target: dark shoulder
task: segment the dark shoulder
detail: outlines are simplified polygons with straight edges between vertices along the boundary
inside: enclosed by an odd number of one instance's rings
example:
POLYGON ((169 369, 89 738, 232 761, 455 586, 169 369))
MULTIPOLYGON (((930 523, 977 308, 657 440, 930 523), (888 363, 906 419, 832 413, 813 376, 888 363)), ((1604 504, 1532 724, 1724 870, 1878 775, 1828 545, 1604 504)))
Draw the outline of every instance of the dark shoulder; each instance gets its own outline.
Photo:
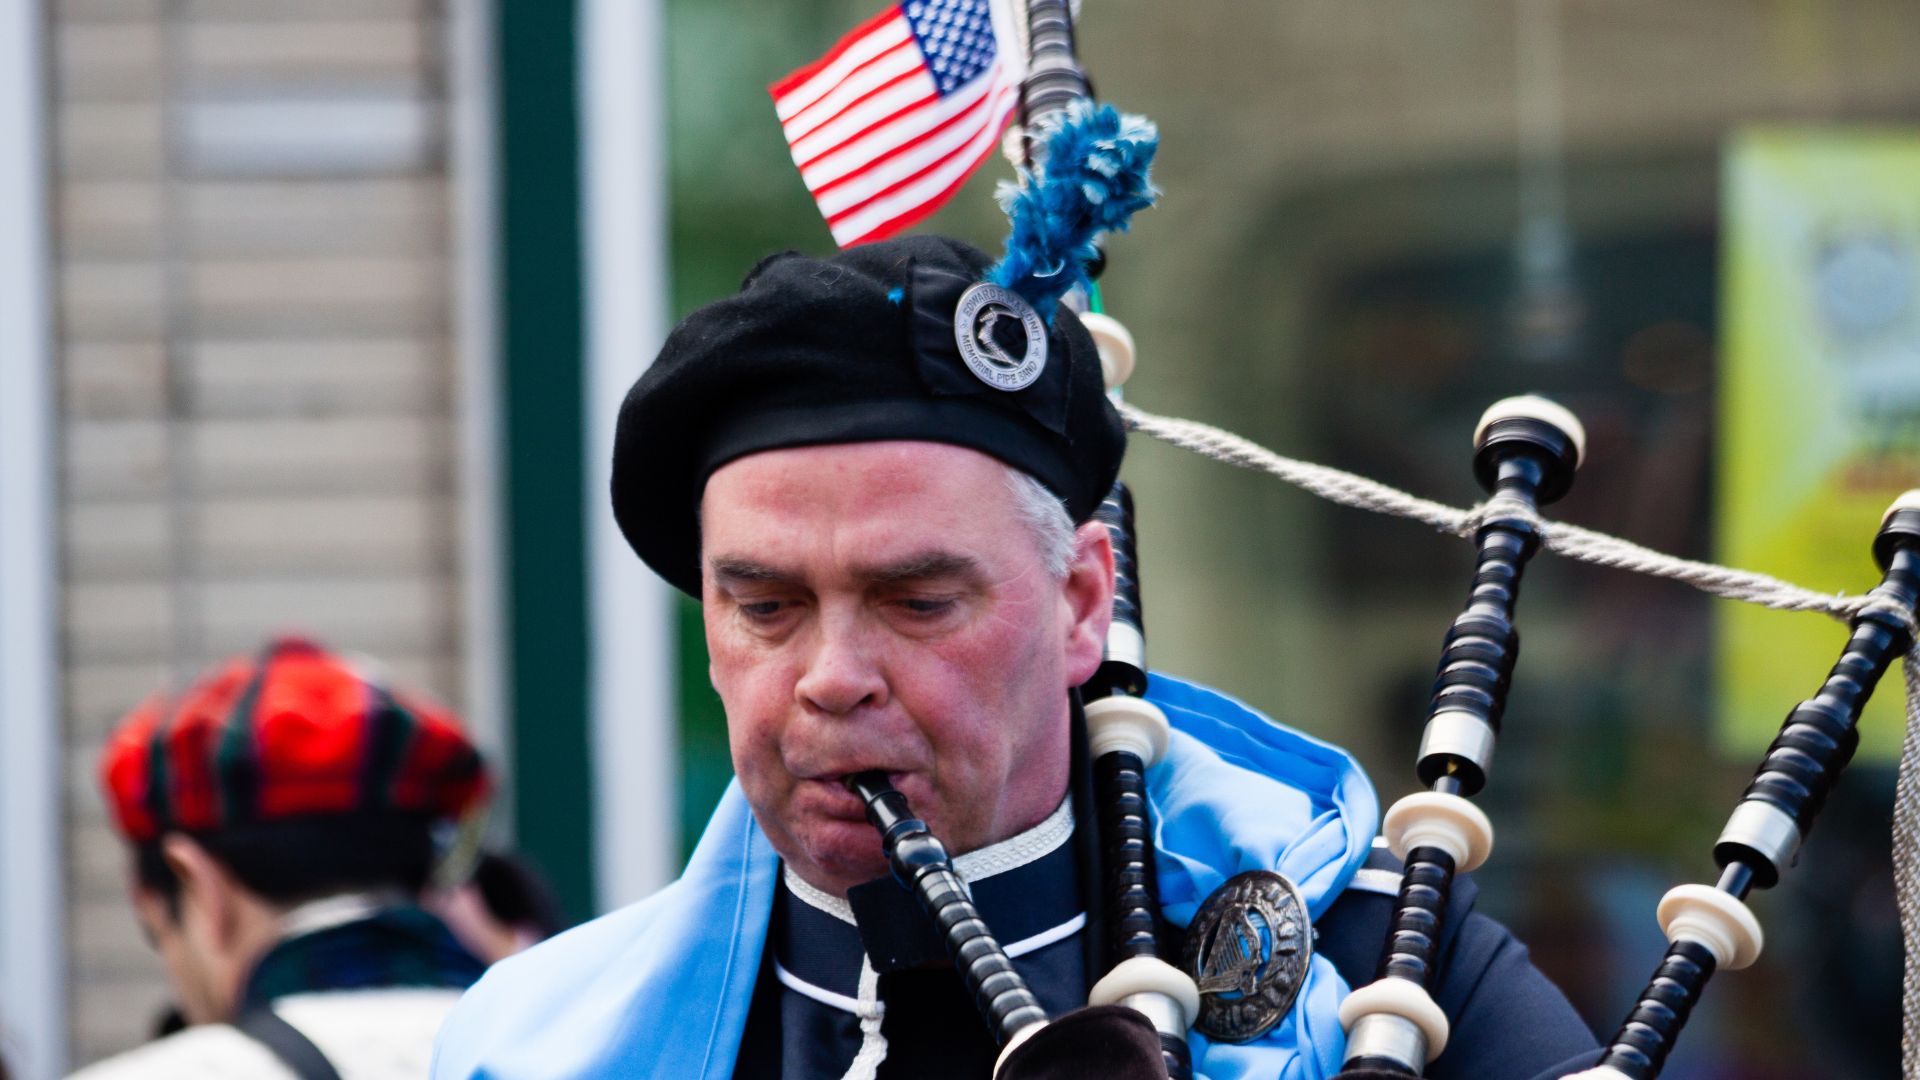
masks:
MULTIPOLYGON (((1503 924, 1474 910, 1478 890, 1471 875, 1460 875, 1451 890, 1439 952, 1439 971, 1433 994, 1454 1028, 1447 1052, 1428 1069, 1428 1080, 1526 1080, 1598 1048, 1597 1040, 1557 987, 1533 966, 1525 946, 1503 924)), ((1375 848, 1354 881, 1316 922, 1316 948, 1354 988, 1373 981, 1394 909, 1402 864, 1384 849, 1375 848)))

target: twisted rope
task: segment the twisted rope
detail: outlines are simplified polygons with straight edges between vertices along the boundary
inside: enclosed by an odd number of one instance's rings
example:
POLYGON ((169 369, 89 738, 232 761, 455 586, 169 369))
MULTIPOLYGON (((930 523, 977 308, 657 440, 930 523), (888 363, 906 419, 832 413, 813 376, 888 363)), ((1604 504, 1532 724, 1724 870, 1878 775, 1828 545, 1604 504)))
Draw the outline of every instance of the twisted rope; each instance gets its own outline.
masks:
MULTIPOLYGON (((1913 644, 1903 660, 1907 695, 1907 723, 1897 785, 1892 834, 1897 903, 1906 953, 1904 973, 1903 1074, 1908 1080, 1920 1080, 1920 638, 1911 611, 1867 595, 1824 594, 1763 574, 1668 555, 1610 535, 1559 522, 1546 522, 1527 512, 1546 549, 1580 561, 1678 581, 1719 597, 1790 611, 1817 611, 1848 623, 1870 608, 1894 614, 1905 624, 1913 644)), ((1121 401, 1117 406, 1129 429, 1220 462, 1265 473, 1344 506, 1413 519, 1448 534, 1471 538, 1493 508, 1484 503, 1466 510, 1427 500, 1345 471, 1288 458, 1223 429, 1194 421, 1157 416, 1121 401)), ((1510 515, 1514 509, 1502 505, 1497 511, 1510 515)))
MULTIPOLYGON (((1353 473, 1285 457, 1229 431, 1195 421, 1157 416, 1123 402, 1117 405, 1129 429, 1214 460, 1269 474, 1340 505, 1412 519, 1451 535, 1472 538, 1488 512, 1486 503, 1463 509, 1423 499, 1353 473)), ((1680 581, 1714 595, 1782 610, 1822 612, 1844 621, 1854 618, 1869 602, 1868 596, 1819 593, 1767 575, 1668 555, 1610 535, 1564 523, 1533 519, 1546 549, 1580 561, 1680 581)))
POLYGON ((1910 1080, 1920 1079, 1920 639, 1916 641, 1904 660, 1907 695, 1907 723, 1897 783, 1893 819, 1893 857, 1897 904, 1905 948, 1902 1044, 1903 1076, 1910 1080))

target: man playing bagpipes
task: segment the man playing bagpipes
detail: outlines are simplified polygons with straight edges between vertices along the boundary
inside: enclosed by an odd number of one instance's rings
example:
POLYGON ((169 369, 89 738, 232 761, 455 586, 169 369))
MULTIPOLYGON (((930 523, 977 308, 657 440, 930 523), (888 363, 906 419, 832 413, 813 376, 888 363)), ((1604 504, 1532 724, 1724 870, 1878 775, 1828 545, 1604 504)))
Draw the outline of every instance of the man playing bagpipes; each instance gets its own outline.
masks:
MULTIPOLYGON (((1350 756, 1211 690, 1146 670, 1129 495, 1116 482, 1127 437, 1107 387, 1123 379, 1131 344, 1112 320, 1075 314, 1099 237, 1151 202, 1152 125, 1082 100, 1065 3, 1032 3, 1028 43, 982 0, 907 0, 772 89, 793 156, 844 251, 828 259, 778 253, 751 270, 739 292, 684 319, 621 406, 613 461, 612 509, 634 551, 667 581, 700 600, 736 774, 679 882, 499 966, 464 1000, 441 1033, 434 1076, 464 1077, 1162 1077, 1331 1078, 1343 1065, 1342 1000, 1372 978, 1402 881, 1398 863, 1372 844, 1381 822, 1374 791, 1350 756), (1021 186, 1005 195, 1014 228, 1002 261, 939 236, 883 239, 928 213, 995 144, 1016 100, 1036 134, 1021 186)), ((1453 1037, 1426 1075, 1444 1080, 1533 1080, 1592 1064, 1595 1039, 1504 928, 1472 912, 1474 889, 1463 877, 1448 896, 1433 989, 1453 1037)))
MULTIPOLYGON (((948 850, 976 908, 1053 1024, 1008 1057, 1003 1075, 1164 1075, 1150 1028, 1130 1009, 1080 1011, 1111 960, 1097 874, 1102 861, 1078 689, 1100 669, 1115 593, 1114 547, 1105 526, 1089 520, 1113 486, 1126 442, 1090 334, 1068 308, 991 282, 987 257, 953 240, 917 237, 857 247, 824 260, 785 252, 754 267, 739 294, 696 311, 678 326, 620 410, 612 505, 628 540, 649 567, 702 602, 714 685, 724 703, 736 775, 681 879, 660 893, 498 965, 457 1009, 439 1038, 436 1077, 988 1077, 1001 1048, 970 1007, 997 991, 964 986, 921 908, 892 875, 858 778, 895 790, 948 850)), ((1237 982, 1210 995, 1263 1006, 1267 1027, 1190 1036, 1194 1076, 1330 1077, 1342 1066, 1341 999, 1373 974, 1399 877, 1371 845, 1379 820, 1374 791, 1346 752, 1284 727, 1221 694, 1156 673, 1145 694, 1173 729, 1145 781, 1160 911, 1173 927, 1188 927, 1209 897, 1245 870, 1280 876, 1291 893, 1233 911, 1259 954, 1236 970, 1216 949, 1199 973, 1237 982)), ((1594 1037, 1503 928, 1471 911, 1474 890, 1465 878, 1453 890, 1436 991, 1454 1035, 1429 1077, 1484 1080, 1555 1075, 1592 1062, 1594 1037)))

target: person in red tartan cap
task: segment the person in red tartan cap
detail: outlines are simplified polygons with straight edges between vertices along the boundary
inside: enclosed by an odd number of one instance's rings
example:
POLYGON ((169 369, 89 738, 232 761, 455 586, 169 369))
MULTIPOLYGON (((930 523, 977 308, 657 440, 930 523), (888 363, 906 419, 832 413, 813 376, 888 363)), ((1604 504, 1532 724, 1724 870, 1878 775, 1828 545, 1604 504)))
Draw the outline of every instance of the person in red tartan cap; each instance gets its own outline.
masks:
POLYGON ((180 696, 156 695, 129 715, 111 737, 100 759, 101 777, 113 821, 132 849, 130 895, 141 925, 163 961, 190 1028, 77 1073, 87 1080, 170 1077, 425 1077, 433 1035, 447 1009, 484 969, 440 921, 417 905, 451 826, 473 815, 489 788, 483 761, 451 713, 421 698, 387 687, 346 660, 307 641, 289 638, 215 666, 180 696))

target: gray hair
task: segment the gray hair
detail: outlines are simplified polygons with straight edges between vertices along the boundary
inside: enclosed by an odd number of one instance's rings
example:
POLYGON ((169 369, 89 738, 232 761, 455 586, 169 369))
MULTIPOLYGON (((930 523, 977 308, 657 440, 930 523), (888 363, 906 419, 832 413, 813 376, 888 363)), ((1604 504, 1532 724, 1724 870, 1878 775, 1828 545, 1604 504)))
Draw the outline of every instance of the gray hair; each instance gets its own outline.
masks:
POLYGON ((1063 580, 1071 567, 1075 552, 1075 526, 1062 501, 1035 477, 1017 468, 1005 466, 1007 489, 1013 498, 1016 515, 1029 532, 1041 557, 1043 566, 1054 580, 1063 580))

